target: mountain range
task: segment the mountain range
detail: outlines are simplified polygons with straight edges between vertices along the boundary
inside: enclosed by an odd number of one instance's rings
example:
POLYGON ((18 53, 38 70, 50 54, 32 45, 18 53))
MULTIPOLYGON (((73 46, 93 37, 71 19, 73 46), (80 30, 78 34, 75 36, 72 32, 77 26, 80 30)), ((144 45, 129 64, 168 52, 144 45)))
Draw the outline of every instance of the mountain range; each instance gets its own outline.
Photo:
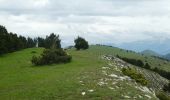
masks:
POLYGON ((150 50, 145 50, 139 53, 150 56, 155 56, 163 58, 170 60, 170 53, 163 55, 160 54, 154 51, 150 50))
POLYGON ((161 56, 161 55, 154 51, 150 50, 145 50, 141 52, 142 54, 152 56, 161 56))
POLYGON ((145 50, 151 50, 155 52, 156 52, 161 55, 165 55, 169 53, 170 53, 170 47, 169 42, 170 44, 170 39, 164 39, 166 40, 161 40, 157 41, 159 40, 145 41, 140 41, 127 43, 123 43, 115 46, 125 49, 132 50, 137 52, 141 52, 145 50))
POLYGON ((131 50, 142 54, 151 56, 155 56, 163 58, 170 60, 170 47, 169 42, 170 44, 170 39, 167 39, 158 41, 157 40, 153 41, 154 40, 150 41, 139 41, 126 43, 118 44, 107 44, 105 45, 110 45, 116 47, 123 48, 121 49, 131 50))

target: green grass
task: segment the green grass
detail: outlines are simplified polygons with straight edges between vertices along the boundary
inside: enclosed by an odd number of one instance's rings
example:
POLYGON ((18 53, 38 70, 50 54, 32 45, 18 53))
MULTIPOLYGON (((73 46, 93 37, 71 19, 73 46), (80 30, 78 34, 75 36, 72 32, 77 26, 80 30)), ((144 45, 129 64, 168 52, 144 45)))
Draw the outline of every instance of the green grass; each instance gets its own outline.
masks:
MULTIPOLYGON (((137 90, 132 86, 127 86, 124 81, 118 84, 125 88, 114 91, 109 89, 105 87, 101 87, 96 84, 99 79, 106 77, 101 74, 102 72, 101 68, 109 63, 100 59, 100 55, 107 54, 112 54, 116 55, 117 54, 125 56, 134 57, 141 59, 145 58, 134 53, 125 53, 125 51, 120 51, 120 49, 116 48, 92 46, 91 45, 90 49, 84 51, 68 50, 68 54, 72 55, 73 59, 71 63, 55 65, 45 66, 36 66, 32 65, 30 61, 33 55, 39 55, 43 50, 43 48, 32 48, 12 53, 7 54, 0 57, 0 100, 64 100, 76 100, 74 99, 81 100, 105 100, 110 99, 119 100, 124 98, 120 95, 127 94, 127 93, 132 96, 136 93, 143 94, 138 90, 137 90), (94 89, 94 93, 87 92, 88 89, 94 89), (86 90, 86 95, 82 97, 81 93, 86 90), (80 84, 80 80, 84 82, 84 85, 80 84), (36 51, 38 53, 32 53, 32 51, 36 51)), ((158 64, 156 60, 149 57, 149 61, 156 65, 158 64)), ((113 72, 117 73, 121 75, 119 72, 108 70, 108 73, 113 73, 113 72)), ((146 97, 144 97, 138 100, 146 100, 146 97)), ((167 65, 161 67, 166 69, 169 63, 167 65)), ((159 64, 164 62, 159 60, 159 64)), ((133 84, 132 82, 129 83, 133 84)))
POLYGON ((31 58, 34 54, 30 53, 35 50, 38 54, 35 55, 41 54, 39 53, 41 53, 43 49, 31 48, 33 49, 28 49, 21 51, 12 53, 5 55, 0 58, 0 80, 1 78, 0 85, 0 99, 3 100, 11 100, 9 99, 19 100, 46 99, 63 99, 63 98, 67 99, 80 98, 81 89, 79 89, 80 85, 78 80, 77 79, 80 75, 80 74, 93 68, 101 66, 101 61, 98 60, 92 57, 86 56, 88 55, 82 54, 85 52, 70 52, 72 56, 73 54, 73 59, 72 63, 55 65, 37 67, 33 66, 30 62, 31 58))

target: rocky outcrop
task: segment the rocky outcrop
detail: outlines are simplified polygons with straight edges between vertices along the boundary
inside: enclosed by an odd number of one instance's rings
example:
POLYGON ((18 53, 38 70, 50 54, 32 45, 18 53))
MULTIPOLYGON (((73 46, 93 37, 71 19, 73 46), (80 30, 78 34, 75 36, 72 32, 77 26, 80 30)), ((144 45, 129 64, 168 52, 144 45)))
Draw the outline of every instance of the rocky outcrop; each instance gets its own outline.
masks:
POLYGON ((157 73, 143 68, 136 66, 130 64, 114 56, 110 55, 103 55, 102 58, 103 59, 110 61, 111 64, 112 62, 116 64, 117 66, 121 68, 125 67, 125 68, 129 67, 134 68, 140 73, 142 73, 149 82, 148 86, 147 87, 151 89, 149 90, 152 90, 157 91, 162 89, 165 84, 166 86, 169 82, 168 79, 165 78, 161 76, 157 73))

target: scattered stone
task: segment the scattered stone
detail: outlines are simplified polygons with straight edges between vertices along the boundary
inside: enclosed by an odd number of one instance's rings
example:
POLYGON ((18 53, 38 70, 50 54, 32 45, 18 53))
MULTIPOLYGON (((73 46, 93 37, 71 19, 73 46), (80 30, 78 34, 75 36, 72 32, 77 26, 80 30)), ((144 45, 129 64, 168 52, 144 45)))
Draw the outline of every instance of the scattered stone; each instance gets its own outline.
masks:
POLYGON ((124 67, 123 63, 121 66, 122 67, 124 67))
POLYGON ((120 87, 116 86, 117 89, 120 87))
POLYGON ((113 77, 117 78, 118 76, 114 74, 112 74, 108 76, 113 77))
POLYGON ((114 65, 110 63, 107 65, 112 66, 114 65))
POLYGON ((108 83, 105 83, 101 81, 102 82, 100 82, 97 84, 101 86, 106 84, 108 83))
POLYGON ((86 93, 87 92, 84 92, 80 93, 84 96, 86 93))
POLYGON ((135 96, 132 98, 137 99, 137 97, 135 96))
POLYGON ((150 99, 152 98, 152 97, 148 95, 144 95, 150 99))
POLYGON ((130 99, 130 96, 124 96, 124 98, 130 99))
POLYGON ((142 96, 140 95, 137 96, 140 98, 142 98, 142 96))
POLYGON ((107 78, 105 78, 105 81, 111 81, 113 79, 107 78))
POLYGON ((109 87, 109 89, 114 90, 114 88, 113 87, 109 87))
POLYGON ((140 86, 142 87, 137 87, 138 89, 145 93, 147 93, 154 94, 146 87, 144 87, 140 86))
POLYGON ((120 72, 122 72, 120 69, 119 70, 117 66, 113 66, 115 67, 114 70, 120 72))
MULTIPOLYGON (((144 98, 144 97, 148 99, 152 99, 152 98, 154 91, 153 89, 153 91, 146 87, 144 87, 138 84, 132 79, 130 77, 126 76, 122 76, 122 74, 113 74, 109 71, 115 70, 113 72, 117 71, 121 72, 121 68, 128 67, 128 66, 132 67, 134 67, 129 65, 129 64, 118 58, 111 57, 106 55, 107 56, 103 56, 103 59, 109 60, 113 60, 111 61, 107 61, 109 62, 108 65, 102 67, 102 68, 100 67, 101 72, 100 73, 100 74, 105 77, 101 77, 101 79, 96 79, 97 81, 97 85, 102 86, 103 86, 103 85, 107 87, 107 89, 114 90, 112 91, 120 90, 124 90, 124 83, 123 85, 121 84, 124 82, 128 87, 129 85, 134 87, 142 92, 144 92, 144 95, 140 95, 138 94, 135 96, 133 96, 131 97, 127 95, 131 93, 127 93, 123 95, 120 95, 124 98, 130 100, 130 99, 134 100, 138 98, 144 98), (129 80, 132 82, 127 81, 125 80, 129 80), (130 84, 133 82, 134 81, 134 84, 130 84), (120 82, 122 81, 123 81, 123 82, 120 82), (109 70, 110 69, 112 70, 109 70)), ((89 89, 88 91, 87 89, 87 92, 82 91, 81 95, 88 95, 86 94, 90 92, 94 92, 94 90, 93 89, 89 89)), ((144 70, 139 69, 138 70, 147 75, 150 77, 152 76, 146 72, 142 71, 144 70)), ((82 84, 80 85, 84 85, 84 82, 82 81, 78 81, 82 84)), ((83 78, 79 79, 79 80, 83 80, 81 79, 83 78)), ((86 78, 85 75, 84 78, 86 78)), ((87 72, 86 74, 88 74, 87 72)))
POLYGON ((92 89, 87 91, 92 92, 95 90, 92 89))
POLYGON ((111 83, 114 85, 118 83, 116 82, 111 83))
POLYGON ((107 75, 107 72, 103 70, 102 73, 105 75, 107 75))
POLYGON ((131 78, 127 76, 122 77, 121 75, 119 78, 119 79, 123 81, 124 80, 131 80, 131 78))
POLYGON ((102 67, 102 69, 111 69, 108 67, 102 67))

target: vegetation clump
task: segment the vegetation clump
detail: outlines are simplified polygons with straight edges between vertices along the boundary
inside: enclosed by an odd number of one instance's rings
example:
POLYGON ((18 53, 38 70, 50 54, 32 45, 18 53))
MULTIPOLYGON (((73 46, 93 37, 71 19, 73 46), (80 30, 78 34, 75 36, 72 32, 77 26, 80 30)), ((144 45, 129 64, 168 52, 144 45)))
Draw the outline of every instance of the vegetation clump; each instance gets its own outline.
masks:
POLYGON ((122 70, 123 74, 128 76, 135 80, 137 82, 144 86, 145 86, 149 83, 148 82, 143 75, 143 74, 137 72, 135 69, 131 68, 122 68, 122 70))
POLYGON ((0 25, 0 55, 16 51, 18 50, 22 50, 22 49, 35 47, 36 43, 36 40, 33 39, 28 37, 29 38, 27 38, 23 36, 19 36, 16 34, 11 32, 9 33, 5 27, 0 25))
POLYGON ((170 92, 170 83, 167 84, 169 85, 164 85, 163 90, 167 92, 170 92))
POLYGON ((40 57, 33 56, 31 62, 36 65, 43 65, 54 64, 63 63, 67 63, 71 61, 72 57, 69 55, 67 55, 67 53, 61 49, 45 49, 41 55, 40 57))
POLYGON ((44 38, 38 37, 37 39, 38 43, 38 47, 43 47, 47 49, 54 48, 61 48, 61 43, 60 45, 61 40, 59 39, 59 35, 54 35, 56 34, 52 33, 48 36, 47 34, 46 38, 44 38))
POLYGON ((147 62, 144 66, 144 68, 149 69, 151 69, 151 67, 147 62))
POLYGON ((56 36, 53 32, 52 34, 49 34, 51 35, 46 37, 46 42, 47 40, 45 47, 46 45, 46 49, 43 52, 40 57, 33 56, 31 62, 36 65, 42 65, 55 64, 62 63, 66 63, 71 61, 72 57, 65 52, 61 47, 59 36, 60 35, 56 36), (47 44, 48 42, 48 46, 47 44))
POLYGON ((127 62, 136 66, 143 67, 144 65, 144 64, 141 60, 137 59, 132 59, 124 57, 116 56, 119 58, 127 62))
POLYGON ((78 38, 74 40, 75 44, 75 48, 78 50, 83 49, 84 50, 89 48, 88 42, 83 38, 82 37, 78 37, 78 38))
POLYGON ((153 68, 155 69, 149 69, 151 70, 158 73, 160 75, 165 78, 169 79, 170 81, 170 72, 163 70, 157 67, 153 68))

